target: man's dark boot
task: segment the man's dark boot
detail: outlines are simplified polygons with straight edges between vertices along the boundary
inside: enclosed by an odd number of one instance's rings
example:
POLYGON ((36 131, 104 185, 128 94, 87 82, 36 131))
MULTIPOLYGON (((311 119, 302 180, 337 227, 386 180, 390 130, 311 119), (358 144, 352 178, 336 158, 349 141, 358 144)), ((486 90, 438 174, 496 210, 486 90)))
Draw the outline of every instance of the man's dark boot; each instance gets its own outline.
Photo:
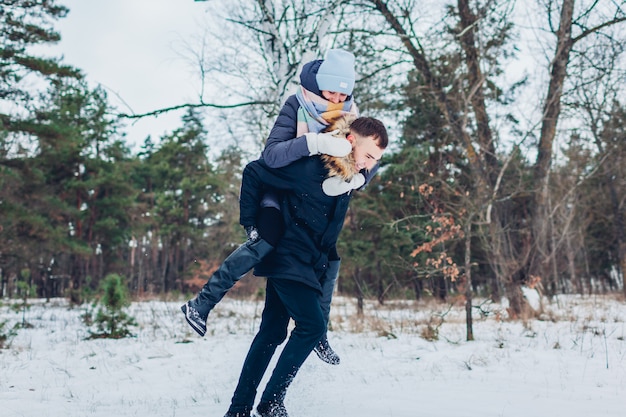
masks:
POLYGON ((282 401, 281 402, 259 403, 256 412, 259 417, 288 417, 288 414, 284 405, 282 401))
MULTIPOLYGON (((330 313, 330 307, 335 286, 336 281, 339 273, 341 261, 338 259, 329 261, 329 266, 324 277, 321 281, 322 291, 320 298, 320 304, 326 325, 328 328, 330 313)), ((340 358, 337 353, 333 350, 328 341, 326 335, 324 336, 313 349, 319 358, 326 363, 333 365, 340 365, 340 358)))
POLYGON ((226 413, 224 417, 251 417, 251 416, 250 412, 230 412, 230 411, 226 413))
POLYGON ((196 298, 189 301, 180 308, 185 315, 185 318, 194 331, 195 331, 201 336, 206 335, 206 321, 209 313, 213 308, 234 285, 241 277, 259 263, 267 254, 273 250, 273 246, 264 240, 260 238, 256 240, 249 240, 238 248, 228 256, 205 284, 196 298))
POLYGON ((332 365, 336 365, 340 364, 340 358, 336 352, 332 348, 329 344, 327 338, 323 337, 314 348, 315 352, 320 359, 325 362, 332 365))

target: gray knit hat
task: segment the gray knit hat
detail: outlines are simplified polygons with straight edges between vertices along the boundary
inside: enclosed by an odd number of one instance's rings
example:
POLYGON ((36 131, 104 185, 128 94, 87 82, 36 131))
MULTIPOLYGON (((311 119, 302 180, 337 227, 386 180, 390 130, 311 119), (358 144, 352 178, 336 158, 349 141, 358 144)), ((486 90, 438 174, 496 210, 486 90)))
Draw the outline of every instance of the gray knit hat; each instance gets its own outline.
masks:
POLYGON ((347 51, 339 49, 329 49, 323 61, 318 70, 316 77, 319 89, 351 95, 355 84, 355 69, 354 71, 355 58, 353 54, 347 51))

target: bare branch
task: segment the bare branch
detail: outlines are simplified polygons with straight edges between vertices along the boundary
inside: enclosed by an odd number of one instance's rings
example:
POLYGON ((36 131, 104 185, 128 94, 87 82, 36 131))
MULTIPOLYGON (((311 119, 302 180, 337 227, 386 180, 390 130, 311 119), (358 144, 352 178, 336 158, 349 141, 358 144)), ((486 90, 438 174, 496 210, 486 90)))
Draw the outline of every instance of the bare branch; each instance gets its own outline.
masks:
POLYGON ((247 102, 225 105, 210 103, 195 103, 197 104, 187 103, 168 107, 159 109, 144 113, 134 114, 136 113, 129 114, 125 113, 121 113, 117 115, 119 118, 134 119, 139 119, 145 117, 156 116, 173 111, 190 108, 206 108, 229 109, 248 106, 264 105, 273 104, 273 102, 267 101, 250 101, 252 102, 247 102))
POLYGON ((597 32, 606 27, 621 23, 626 21, 626 16, 617 18, 603 23, 595 27, 586 30, 571 40, 572 44, 574 44, 580 40, 592 34, 597 32))

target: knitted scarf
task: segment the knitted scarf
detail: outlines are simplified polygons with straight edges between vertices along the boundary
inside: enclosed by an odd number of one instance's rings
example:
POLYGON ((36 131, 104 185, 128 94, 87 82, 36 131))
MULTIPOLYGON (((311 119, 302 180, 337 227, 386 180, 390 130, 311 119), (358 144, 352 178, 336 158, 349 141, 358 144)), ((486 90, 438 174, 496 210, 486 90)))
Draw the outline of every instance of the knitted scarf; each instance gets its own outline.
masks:
POLYGON ((296 94, 300 106, 297 117, 297 137, 309 132, 314 132, 318 133, 324 130, 336 120, 349 112, 358 118, 358 109, 355 103, 350 99, 340 103, 335 104, 309 91, 300 86, 296 94))

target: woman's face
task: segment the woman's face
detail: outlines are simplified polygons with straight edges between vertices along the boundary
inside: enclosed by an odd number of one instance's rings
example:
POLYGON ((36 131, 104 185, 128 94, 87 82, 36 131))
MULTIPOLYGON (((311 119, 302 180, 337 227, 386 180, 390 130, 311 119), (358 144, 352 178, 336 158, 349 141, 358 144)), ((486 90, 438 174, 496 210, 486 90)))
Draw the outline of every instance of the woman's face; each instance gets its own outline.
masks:
POLYGON ((345 102, 348 96, 347 94, 325 90, 321 91, 323 98, 324 98, 332 103, 336 104, 338 103, 345 102))

